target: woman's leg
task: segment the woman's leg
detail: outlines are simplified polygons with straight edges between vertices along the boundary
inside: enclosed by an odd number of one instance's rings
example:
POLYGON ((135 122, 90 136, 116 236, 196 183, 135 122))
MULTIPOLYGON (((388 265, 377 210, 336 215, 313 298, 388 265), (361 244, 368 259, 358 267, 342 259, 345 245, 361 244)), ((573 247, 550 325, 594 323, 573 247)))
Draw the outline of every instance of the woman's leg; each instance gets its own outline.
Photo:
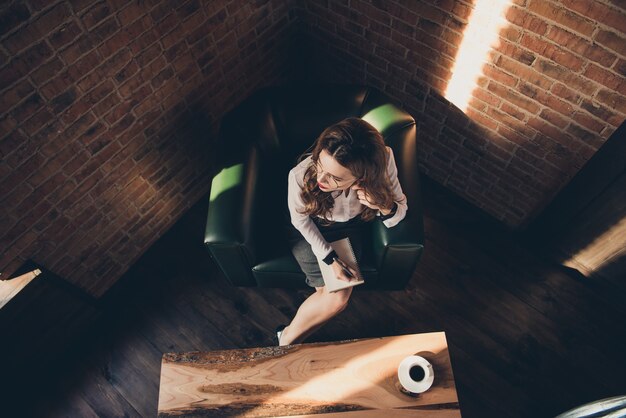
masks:
POLYGON ((345 309, 348 303, 352 291, 352 287, 335 292, 327 292, 324 287, 317 287, 315 292, 303 302, 289 326, 285 328, 281 336, 280 345, 287 345, 301 342, 318 329, 330 319, 345 309))

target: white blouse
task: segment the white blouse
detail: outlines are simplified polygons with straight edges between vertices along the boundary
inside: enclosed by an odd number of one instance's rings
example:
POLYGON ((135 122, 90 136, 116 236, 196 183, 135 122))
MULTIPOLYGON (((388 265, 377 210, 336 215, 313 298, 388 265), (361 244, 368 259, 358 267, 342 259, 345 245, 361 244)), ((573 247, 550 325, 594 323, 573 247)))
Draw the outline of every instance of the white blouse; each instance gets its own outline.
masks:
MULTIPOLYGON (((304 181, 304 174, 311 161, 310 155, 289 171, 288 178, 288 205, 292 224, 302 235, 311 246, 314 253, 318 259, 322 260, 333 250, 324 238, 315 224, 308 215, 301 213, 305 207, 301 194, 304 181)), ((332 192, 335 200, 334 205, 329 215, 329 220, 340 222, 345 222, 359 215, 367 207, 360 203, 354 191, 349 190, 348 195, 343 191, 332 192)), ((405 217, 407 209, 407 200, 403 192, 397 177, 397 169, 392 149, 387 146, 388 155, 387 162, 387 173, 391 183, 394 200, 397 204, 396 214, 382 222, 388 228, 395 226, 405 217)))

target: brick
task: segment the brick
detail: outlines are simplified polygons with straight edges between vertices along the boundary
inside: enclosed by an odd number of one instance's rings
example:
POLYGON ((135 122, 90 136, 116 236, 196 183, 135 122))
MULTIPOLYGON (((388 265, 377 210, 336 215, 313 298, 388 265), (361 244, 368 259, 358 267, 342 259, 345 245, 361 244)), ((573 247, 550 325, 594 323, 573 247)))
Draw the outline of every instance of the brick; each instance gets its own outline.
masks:
MULTIPOLYGON (((112 107, 106 115, 104 119, 109 125, 112 125, 118 121, 123 117, 130 112, 130 110, 137 104, 136 100, 137 99, 133 100, 132 99, 121 102, 116 106, 112 107)), ((149 86, 145 86, 147 93, 149 93, 149 86)), ((143 97, 143 95, 140 96, 143 97)))
POLYGON ((34 87, 28 80, 24 80, 19 82, 12 86, 7 90, 0 96, 0 114, 2 114, 17 104, 34 91, 34 87))
POLYGON ((103 99, 113 92, 115 86, 111 80, 106 80, 99 85, 91 90, 83 96, 83 100, 88 104, 89 104, 90 108, 97 104, 103 99))
POLYGON ((17 32, 3 43, 10 52, 14 54, 25 48, 44 37, 66 20, 70 14, 69 10, 65 4, 62 3, 57 5, 17 32))
POLYGON ((86 28, 89 30, 96 26, 112 14, 108 4, 103 1, 95 4, 82 14, 81 19, 86 28))
POLYGON ((593 44, 590 48, 586 50, 583 54, 584 57, 589 59, 594 62, 598 63, 605 67, 609 67, 619 59, 615 55, 607 50, 596 44, 593 44))
POLYGON ((543 40, 540 38, 533 35, 525 34, 522 38, 520 44, 541 55, 576 72, 580 70, 584 62, 584 60, 577 56, 563 49, 543 40))
POLYGON ((131 25, 125 27, 125 29, 131 39, 135 39, 144 33, 149 29, 153 28, 154 24, 150 16, 144 16, 135 22, 131 25))
MULTIPOLYGON (((519 74, 512 73, 515 75, 510 75, 504 72, 499 68, 504 68, 502 64, 503 60, 507 59, 501 56, 496 63, 497 68, 491 65, 485 65, 483 68, 483 73, 487 79, 491 79, 496 81, 504 85, 509 87, 513 87, 517 85, 519 74)), ((508 60, 512 62, 514 61, 508 60)))
POLYGON ((180 55, 182 55, 188 50, 187 45, 187 43, 183 40, 178 43, 172 46, 168 49, 166 50, 164 54, 168 61, 174 61, 174 59, 180 55))
POLYGON ((146 80, 143 79, 140 72, 119 87, 118 92, 122 97, 124 99, 129 99, 133 94, 137 95, 138 89, 143 86, 145 90, 145 86, 146 80))
POLYGON ((498 83, 490 82, 488 86, 488 90, 500 97, 508 101, 512 104, 520 107, 532 113, 537 113, 539 110, 539 106, 531 100, 524 97, 515 91, 499 84, 498 83))
MULTIPOLYGON (((82 11, 86 8, 94 3, 94 0, 71 0, 70 2, 75 13, 78 13, 82 11)), ((45 4, 49 1, 46 0, 36 0, 45 4)))
MULTIPOLYGON (((135 58, 140 68, 144 68, 161 55, 163 51, 158 43, 146 49, 141 54, 137 54, 136 58, 135 58)), ((183 41, 181 43, 186 51, 186 46, 183 41)))
POLYGON ((578 104, 580 102, 581 96, 573 90, 561 83, 555 83, 553 87, 552 87, 550 91, 559 97, 564 99, 574 104, 578 104))
POLYGON ((174 72, 171 67, 167 67, 163 70, 153 78, 152 82, 152 86, 155 91, 161 87, 165 82, 174 76, 174 72))
POLYGON ((146 14, 147 10, 144 6, 139 3, 131 3, 117 14, 117 17, 123 26, 127 26, 138 19, 146 14))
POLYGON ((600 119, 605 121, 609 123, 614 126, 618 126, 623 121, 624 117, 619 115, 613 111, 602 105, 591 100, 586 99, 581 102, 581 108, 600 119))
POLYGON ((59 58, 55 56, 51 60, 47 62, 45 66, 42 66, 30 74, 30 79, 38 86, 42 86, 46 82, 54 77, 64 68, 64 64, 59 58))
POLYGON ((10 54, 15 55, 21 51, 32 45, 43 37, 43 36, 34 26, 28 25, 22 28, 14 34, 3 41, 2 42, 3 45, 7 50, 10 54))
POLYGON ((139 53, 154 43, 159 39, 159 33, 154 29, 148 31, 142 35, 132 41, 129 46, 130 50, 135 54, 139 53))
POLYGON ((76 101, 76 92, 74 88, 70 88, 65 92, 57 96, 50 101, 50 104, 54 113, 60 113, 76 101))
POLYGON ((62 122, 66 125, 72 124, 89 113, 91 109, 89 103, 81 97, 80 99, 76 101, 68 108, 59 115, 62 122))
POLYGON ((549 109, 543 109, 539 115, 539 117, 557 127, 561 129, 565 128, 569 122, 569 121, 562 117, 556 112, 549 109))
POLYGON ((623 114, 626 114, 626 97, 617 93, 605 89, 601 89, 596 95, 596 99, 601 103, 605 104, 610 108, 614 109, 623 114))
POLYGON ((90 156, 88 153, 83 150, 78 153, 71 159, 62 167, 62 171, 65 175, 69 176, 81 167, 89 160, 90 156))
POLYGON ((127 114, 114 125, 113 125, 109 131, 109 134, 117 138, 135 123, 136 119, 132 114, 127 114))
POLYGON ((66 64, 71 64, 78 60, 82 56, 91 51, 95 48, 96 44, 94 41, 94 39, 87 34, 83 34, 71 44, 59 53, 61 57, 66 64))
POLYGON ((514 43, 518 42, 521 36, 522 32, 522 30, 514 26, 510 25, 503 28, 500 30, 499 35, 500 38, 514 43))
POLYGON ((75 140, 76 142, 86 146, 88 145, 100 136, 106 129, 104 125, 99 122, 97 122, 91 126, 79 136, 75 140))
MULTIPOLYGON (((29 173, 35 172, 45 161, 41 154, 34 154, 29 158, 17 167, 17 170, 13 171, 10 175, 4 178, 0 184, 0 193, 4 196, 16 188, 18 184, 21 184, 29 173)), ((15 207, 16 206, 12 206, 11 209, 15 207)), ((19 211, 15 212, 19 214, 19 211)))
MULTIPOLYGON (((16 206, 23 202, 32 192, 33 188, 25 182, 21 182, 23 183, 18 184, 16 188, 2 199, 6 202, 11 202, 11 204, 16 206)), ((6 219, 3 220, 6 221, 6 219)))
POLYGON ((544 59, 538 59, 536 63, 532 66, 539 72, 558 81, 566 84, 571 88, 576 90, 586 95, 593 95, 598 89, 596 85, 588 80, 573 73, 566 68, 560 65, 544 59))
MULTIPOLYGON (((535 132, 533 130, 531 135, 526 135, 522 134, 519 130, 512 129, 504 124, 500 124, 497 129, 497 132, 504 138, 508 141, 515 144, 523 146, 528 143, 529 140, 534 136, 535 132)), ((532 131, 529 128, 528 131, 532 131)))
POLYGON ((615 74, 600 67, 592 63, 590 63, 585 71, 583 75, 588 78, 593 80, 607 87, 612 90, 618 91, 622 94, 626 95, 626 83, 624 77, 620 77, 615 74))
POLYGON ((97 26, 90 31, 89 35, 92 39, 94 45, 100 44, 110 38, 115 34, 120 32, 120 27, 119 25, 113 16, 105 20, 97 26))
POLYGON ((54 49, 59 49, 70 43, 79 37, 83 33, 80 27, 73 20, 63 25, 56 31, 50 35, 49 40, 54 49))
POLYGON ((507 41, 501 40, 493 49, 497 51, 524 64, 528 65, 532 65, 537 58, 535 54, 531 52, 521 48, 517 45, 507 41))
POLYGON ((72 84, 74 80, 70 76, 67 72, 64 72, 47 83, 39 90, 43 97, 50 100, 67 90, 72 84))
POLYGON ((31 16, 30 12, 27 6, 23 4, 19 3, 12 3, 7 9, 3 10, 0 16, 0 36, 4 35, 24 22, 26 22, 31 16))
MULTIPOLYGON (((16 57, 14 61, 17 66, 19 73, 24 75, 29 73, 40 66, 52 56, 52 51, 45 42, 41 42, 31 47, 23 53, 16 57)), ((7 81, 9 80, 4 80, 8 84, 12 84, 7 81)))
POLYGON ((160 102, 156 96, 157 95, 153 95, 147 97, 138 105, 133 109, 133 114, 137 117, 141 117, 149 111, 154 108, 160 104, 160 102))
POLYGON ((590 36, 593 32, 595 28, 595 22, 576 13, 552 3, 542 0, 532 0, 528 6, 528 10, 566 27, 571 29, 586 36, 590 36))
POLYGON ((52 177, 58 172, 59 172, 65 161, 60 160, 65 157, 62 155, 49 159, 43 164, 35 171, 31 173, 27 180, 28 184, 35 188, 43 184, 47 180, 52 177))
POLYGON ((622 33, 626 33, 626 19, 624 19, 624 13, 618 9, 610 7, 600 2, 596 1, 559 0, 563 6, 582 15, 600 23, 617 29, 622 33))
POLYGON ((468 108, 465 113, 469 116, 471 120, 475 122, 488 129, 495 131, 498 126, 498 123, 492 119, 488 117, 483 113, 472 108, 468 108))
POLYGON ((95 118, 89 113, 84 115, 64 131, 64 136, 71 138, 75 137, 83 133, 95 122, 95 118))
POLYGON ((101 65, 97 69, 96 71, 99 77, 102 78, 115 77, 118 72, 123 68, 131 61, 133 57, 131 53, 126 47, 119 51, 119 52, 108 59, 101 65))
POLYGON ((126 31, 122 30, 113 35, 113 36, 104 42, 98 49, 100 53, 104 58, 108 58, 119 51, 125 47, 131 42, 131 38, 126 31))
POLYGON ((32 196, 35 201, 39 200, 55 191, 58 187, 66 181, 67 178, 62 172, 58 172, 46 180, 43 184, 36 189, 32 196))
POLYGON ((616 72, 622 76, 626 77, 626 60, 622 59, 619 59, 612 67, 616 72))
POLYGON ((536 17, 528 13, 521 8, 512 6, 506 10, 505 14, 505 18, 511 23, 518 26, 531 31, 539 35, 543 35, 547 32, 548 24, 544 20, 536 17))
POLYGON ((567 135, 557 128, 551 125, 536 117, 529 119, 528 125, 535 129, 539 132, 558 142, 562 143, 567 141, 567 135))
POLYGON ((501 101, 501 99, 481 88, 478 88, 473 91, 473 96, 492 106, 496 107, 500 105, 501 101))
MULTIPOLYGON (((484 112, 486 110, 487 106, 484 102, 480 100, 475 97, 470 97, 467 105, 471 108, 476 111, 480 111, 484 112)), ((469 115, 466 110, 466 115, 467 113, 469 117, 469 115)), ((474 114, 476 113, 475 111, 474 114)))
POLYGON ((611 31, 601 30, 596 35, 594 39, 595 41, 609 49, 618 53, 623 56, 626 55, 626 38, 623 37, 611 31))
POLYGON ((526 114, 517 107, 512 105, 505 102, 503 102, 501 106, 501 110, 502 110, 508 114, 521 121, 522 121, 526 118, 526 114))
POLYGON ((227 15, 225 10, 222 10, 208 18, 206 22, 201 26, 189 33, 186 39, 190 45, 206 37, 207 34, 212 32, 215 27, 226 19, 227 15))
POLYGON ((440 37, 440 39, 441 39, 452 45, 460 45, 461 41, 462 41, 463 35, 462 34, 455 31, 451 30, 448 28, 444 28, 444 30, 440 37))
POLYGON ((113 92, 92 108, 92 110, 96 116, 100 118, 104 116, 112 110, 115 107, 121 103, 121 99, 117 93, 113 92))
POLYGON ((583 112, 575 112, 572 116, 572 120, 586 128, 591 131, 599 133, 603 130, 606 125, 606 123, 599 120, 591 116, 587 113, 583 112))
POLYGON ((24 100, 20 105, 13 109, 10 113, 11 117, 19 124, 23 123, 23 122, 29 118, 38 110, 44 105, 43 99, 38 93, 34 93, 24 100))
POLYGON ((615 62, 616 56, 610 52, 598 45, 593 44, 589 41, 575 34, 563 29, 552 26, 547 34, 547 38, 551 40, 557 44, 566 48, 581 56, 585 57, 606 67, 608 67, 615 62))
POLYGON ((108 135, 105 134, 100 136, 94 140, 86 146, 87 150, 91 156, 95 156, 97 154, 111 143, 111 140, 108 135))
POLYGON ((592 143, 597 142, 598 135, 591 132, 573 123, 574 124, 570 124, 566 130, 571 135, 584 143, 592 143))
POLYGON ((533 68, 523 64, 504 56, 500 56, 497 61, 497 66, 512 74, 513 74, 521 80, 531 83, 546 90, 547 90, 552 86, 553 82, 552 80, 544 76, 533 68))
POLYGON ((18 164, 23 162, 27 158, 31 156, 30 153, 26 155, 18 155, 17 162, 14 157, 16 153, 14 151, 19 149, 25 145, 23 144, 28 144, 27 138, 21 132, 16 130, 12 132, 8 135, 3 138, 0 142, 0 153, 7 155, 11 155, 10 159, 3 158, 3 161, 9 163, 10 166, 14 168, 18 166, 18 164))
MULTIPOLYGON (((92 71, 100 62, 100 57, 96 50, 92 50, 73 64, 67 68, 67 77, 72 81, 79 80, 92 71)), ((78 86, 84 90, 86 86, 82 80, 78 82, 78 86)))

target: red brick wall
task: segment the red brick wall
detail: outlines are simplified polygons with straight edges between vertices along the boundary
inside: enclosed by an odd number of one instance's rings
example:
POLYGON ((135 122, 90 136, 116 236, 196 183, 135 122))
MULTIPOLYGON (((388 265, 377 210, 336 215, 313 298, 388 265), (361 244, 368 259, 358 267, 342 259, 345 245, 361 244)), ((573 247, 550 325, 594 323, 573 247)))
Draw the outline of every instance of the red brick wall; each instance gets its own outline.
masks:
POLYGON ((158 1, 95 0, 51 1, 11 1, 0 6, 0 194, 2 198, 2 224, 0 228, 0 270, 6 278, 24 259, 31 259, 99 297, 181 214, 208 191, 211 168, 211 150, 220 116, 259 87, 284 81, 294 16, 287 1, 158 1))
POLYGON ((212 171, 211 150, 220 116, 257 88, 303 77, 313 82, 330 81, 370 84, 388 93, 418 119, 421 170, 513 228, 527 224, 625 119, 626 13, 617 2, 515 0, 507 13, 509 24, 502 32, 466 115, 442 98, 473 1, 433 0, 419 2, 365 1, 221 1, 97 0, 5 2, 0 8, 0 194, 2 201, 0 233, 0 271, 7 276, 25 259, 32 259, 98 296, 102 294, 184 211, 207 192, 212 171))
POLYGON ((310 77, 316 80, 365 83, 384 90, 416 117, 419 123, 420 163, 423 172, 511 227, 523 227, 539 212, 597 150, 626 117, 626 13, 623 2, 605 0, 585 1, 514 0, 506 13, 508 25, 499 32, 499 42, 490 53, 490 61, 484 68, 466 116, 442 97, 451 75, 451 69, 475 2, 467 0, 385 1, 352 0, 348 2, 299 2, 298 12, 309 40, 302 59, 309 59, 310 77))

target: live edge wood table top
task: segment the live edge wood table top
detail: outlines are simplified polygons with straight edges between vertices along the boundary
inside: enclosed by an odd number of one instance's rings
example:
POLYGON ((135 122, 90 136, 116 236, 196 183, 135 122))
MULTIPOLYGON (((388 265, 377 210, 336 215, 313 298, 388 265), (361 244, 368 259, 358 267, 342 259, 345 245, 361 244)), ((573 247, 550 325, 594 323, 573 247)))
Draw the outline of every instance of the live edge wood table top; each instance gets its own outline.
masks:
POLYGON ((445 332, 428 333, 326 343, 301 344, 288 346, 174 354, 164 354, 162 362, 158 412, 160 417, 279 417, 283 416, 331 418, 374 417, 422 417, 449 418, 461 416, 448 350, 445 332), (424 357, 432 364, 435 377, 432 387, 424 393, 414 396, 402 393, 397 376, 397 367, 404 358, 416 354, 424 357))

